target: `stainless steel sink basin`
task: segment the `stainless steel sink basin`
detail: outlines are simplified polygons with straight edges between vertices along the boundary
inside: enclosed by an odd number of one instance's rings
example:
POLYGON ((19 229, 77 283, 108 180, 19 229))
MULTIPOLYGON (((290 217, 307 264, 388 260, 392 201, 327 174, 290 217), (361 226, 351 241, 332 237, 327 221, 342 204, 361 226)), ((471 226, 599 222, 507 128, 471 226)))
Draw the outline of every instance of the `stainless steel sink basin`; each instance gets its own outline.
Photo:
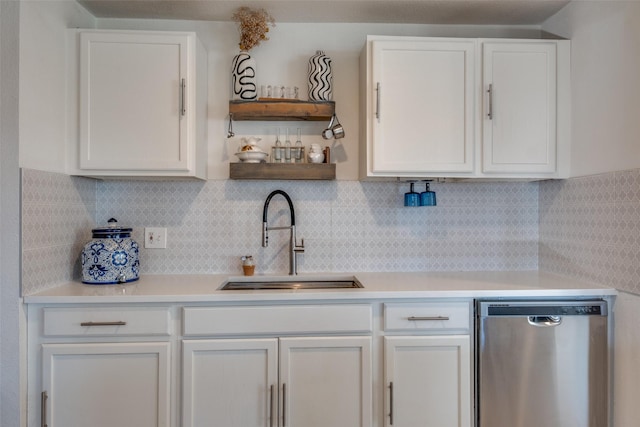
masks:
POLYGON ((260 277, 254 278, 246 278, 232 279, 226 282, 220 289, 223 290, 282 290, 311 289, 349 289, 364 288, 354 277, 346 278, 340 278, 320 277, 316 278, 286 277, 274 278, 260 277))

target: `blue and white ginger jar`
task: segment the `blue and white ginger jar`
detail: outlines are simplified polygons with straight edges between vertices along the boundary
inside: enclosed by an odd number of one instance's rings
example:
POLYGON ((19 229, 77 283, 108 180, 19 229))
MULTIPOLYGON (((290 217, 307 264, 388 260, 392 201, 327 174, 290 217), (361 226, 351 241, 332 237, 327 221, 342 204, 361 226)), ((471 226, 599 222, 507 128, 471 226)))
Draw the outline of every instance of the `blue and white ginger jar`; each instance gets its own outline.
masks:
POLYGON ((88 284, 119 284, 139 280, 139 245, 130 237, 132 229, 118 226, 116 220, 112 218, 109 222, 109 226, 92 229, 92 240, 86 244, 82 253, 82 282, 88 284))

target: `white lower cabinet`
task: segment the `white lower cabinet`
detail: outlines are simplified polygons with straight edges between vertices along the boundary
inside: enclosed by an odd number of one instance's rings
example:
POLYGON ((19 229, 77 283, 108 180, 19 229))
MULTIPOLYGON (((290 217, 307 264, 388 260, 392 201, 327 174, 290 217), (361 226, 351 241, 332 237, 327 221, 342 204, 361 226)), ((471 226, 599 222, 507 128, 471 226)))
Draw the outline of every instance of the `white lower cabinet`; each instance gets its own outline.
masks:
POLYGON ((395 427, 472 427, 472 407, 473 385, 471 347, 471 300, 442 301, 426 300, 421 302, 385 303, 384 308, 384 426, 395 427))
POLYGON ((216 339, 212 340, 184 340, 183 346, 182 426, 240 426, 247 427, 270 426, 276 410, 278 377, 277 372, 277 349, 278 343, 276 339, 216 339))
POLYGON ((171 311, 167 306, 142 305, 138 306, 90 304, 67 305, 53 304, 49 306, 30 305, 28 311, 28 403, 27 426, 68 427, 172 427, 172 382, 173 366, 171 335, 172 330, 171 311))
POLYGON ((387 391, 385 401, 385 426, 404 427, 471 427, 471 383, 470 360, 470 337, 466 335, 454 336, 384 337, 384 374, 387 391))
POLYGON ((289 338, 185 340, 183 344, 183 427, 218 426, 269 427, 275 426, 308 427, 359 427, 371 426, 371 396, 372 378, 371 355, 371 337, 293 337, 289 338))
POLYGON ((372 423, 372 385, 373 381, 372 360, 372 308, 370 304, 267 304, 261 305, 204 307, 185 307, 183 321, 183 354, 182 427, 223 426, 264 427, 370 427, 372 423))
POLYGON ((144 343, 102 343, 42 344, 42 364, 41 425, 72 427, 162 427, 169 426, 170 395, 169 391, 170 377, 170 344, 166 342, 148 342, 144 343))
POLYGON ((471 300, 424 300, 408 302, 385 301, 282 303, 167 305, 89 304, 28 305, 28 402, 27 427, 235 427, 472 427, 471 300))
POLYGON ((281 419, 281 426, 302 427, 363 427, 370 426, 372 409, 371 400, 372 383, 371 350, 371 337, 311 337, 309 338, 288 338, 280 340, 281 419))

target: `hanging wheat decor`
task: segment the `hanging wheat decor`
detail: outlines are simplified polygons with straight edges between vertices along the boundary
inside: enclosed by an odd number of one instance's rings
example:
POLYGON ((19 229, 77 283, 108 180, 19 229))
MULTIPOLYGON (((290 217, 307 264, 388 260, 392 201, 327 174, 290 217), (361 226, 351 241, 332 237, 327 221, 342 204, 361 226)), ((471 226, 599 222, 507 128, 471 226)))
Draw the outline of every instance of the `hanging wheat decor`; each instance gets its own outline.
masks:
POLYGON ((244 6, 238 8, 232 16, 233 20, 238 23, 238 27, 240 34, 240 39, 239 46, 241 51, 248 51, 262 42, 268 40, 267 34, 270 26, 275 26, 275 19, 264 9, 254 9, 244 6))
POLYGON ((248 101, 257 99, 257 91, 256 60, 247 52, 269 38, 265 35, 269 32, 269 26, 274 26, 275 22, 272 16, 263 9, 251 9, 248 7, 239 7, 232 16, 233 20, 237 22, 240 35, 240 40, 239 44, 240 52, 233 58, 232 69, 232 99, 248 101))

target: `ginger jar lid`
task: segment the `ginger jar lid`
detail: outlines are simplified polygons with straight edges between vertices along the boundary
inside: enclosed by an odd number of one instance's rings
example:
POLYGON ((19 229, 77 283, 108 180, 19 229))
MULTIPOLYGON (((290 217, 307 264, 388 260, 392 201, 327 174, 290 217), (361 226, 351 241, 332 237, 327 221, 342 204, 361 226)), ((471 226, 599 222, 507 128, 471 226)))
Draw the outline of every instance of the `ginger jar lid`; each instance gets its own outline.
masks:
POLYGON ((92 238, 121 238, 130 237, 133 228, 128 227, 124 227, 118 226, 116 219, 112 218, 108 220, 108 225, 104 227, 100 227, 92 229, 92 238))

